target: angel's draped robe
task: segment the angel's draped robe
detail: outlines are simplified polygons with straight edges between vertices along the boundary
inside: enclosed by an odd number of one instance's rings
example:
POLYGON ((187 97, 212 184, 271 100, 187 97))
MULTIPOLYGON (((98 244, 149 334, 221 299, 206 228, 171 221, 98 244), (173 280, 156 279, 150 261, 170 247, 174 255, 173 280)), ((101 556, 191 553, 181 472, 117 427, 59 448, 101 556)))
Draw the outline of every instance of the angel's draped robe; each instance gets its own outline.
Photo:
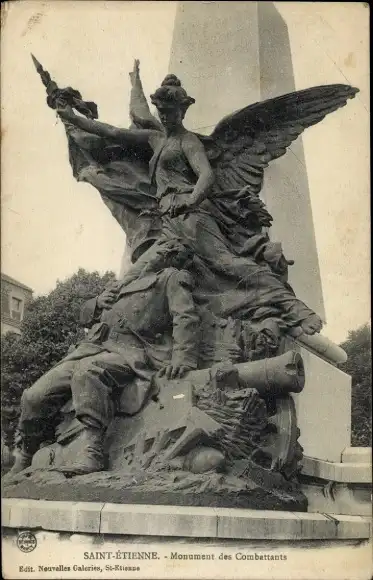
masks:
POLYGON ((262 232, 255 219, 244 228, 240 221, 239 211, 241 206, 234 198, 221 196, 214 198, 214 193, 193 212, 173 218, 166 213, 174 196, 183 201, 188 199, 197 180, 182 150, 182 136, 178 139, 162 143, 159 150, 155 151, 150 163, 150 176, 156 187, 158 203, 162 218, 162 231, 158 241, 140 257, 132 269, 134 276, 161 248, 163 239, 178 239, 192 249, 194 254, 193 268, 197 284, 195 295, 198 302, 204 304, 218 316, 244 318, 259 322, 265 319, 274 317, 280 319, 289 326, 296 326, 311 314, 309 308, 296 298, 290 286, 274 273, 263 257, 263 252, 269 242, 268 236, 262 232))
MULTIPOLYGON (((336 84, 306 89, 250 105, 221 120, 209 137, 198 134, 218 178, 213 192, 194 213, 171 220, 166 215, 161 219, 157 207, 164 209, 172 195, 189 195, 197 180, 183 154, 181 146, 156 152, 152 159, 151 149, 120 146, 111 139, 105 139, 86 133, 64 121, 68 140, 70 161, 74 176, 93 185, 100 193, 103 200, 126 233, 132 259, 136 263, 133 270, 134 277, 144 261, 153 256, 157 240, 166 237, 179 237, 195 251, 195 273, 198 285, 196 297, 207 304, 208 308, 223 317, 230 316, 260 321, 272 317, 280 319, 289 326, 296 326, 314 313, 304 304, 296 298, 284 275, 282 252, 262 231, 262 227, 270 227, 272 219, 257 196, 263 184, 264 169, 270 161, 283 155, 288 147, 305 129, 323 120, 326 115, 345 105, 347 100, 354 97, 358 89, 347 85, 336 84), (151 179, 147 173, 151 162, 151 179)), ((160 122, 151 114, 140 79, 137 62, 131 77, 130 115, 134 127, 162 130, 160 122)), ((91 112, 97 113, 96 104, 83 102, 91 112)))
MULTIPOLYGON (((297 326, 312 313, 307 306, 296 298, 291 288, 279 275, 275 274, 263 258, 263 252, 270 239, 258 225, 257 208, 253 210, 239 191, 215 192, 192 214, 171 219, 168 215, 161 216, 174 195, 190 195, 197 179, 182 151, 181 142, 175 148, 167 145, 154 153, 149 149, 124 148, 109 140, 92 135, 64 121, 68 142, 70 163, 76 180, 89 182, 98 190, 103 200, 126 233, 132 259, 135 263, 131 269, 133 277, 137 276, 148 259, 152 259, 157 248, 157 241, 167 238, 179 238, 194 250, 194 273, 197 283, 195 294, 196 300, 220 317, 243 318, 260 322, 269 318, 274 318, 289 326, 297 326)), ((146 123, 159 126, 159 122, 151 115, 140 83, 134 83, 131 95, 131 109, 135 127, 141 128, 146 123)))

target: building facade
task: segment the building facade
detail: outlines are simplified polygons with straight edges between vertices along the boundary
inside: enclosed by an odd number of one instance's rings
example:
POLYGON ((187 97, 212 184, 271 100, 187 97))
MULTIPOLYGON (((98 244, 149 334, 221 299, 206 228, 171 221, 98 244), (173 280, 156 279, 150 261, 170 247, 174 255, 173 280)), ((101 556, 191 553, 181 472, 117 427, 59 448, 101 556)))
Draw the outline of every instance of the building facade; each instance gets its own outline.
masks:
POLYGON ((11 332, 18 334, 21 334, 21 324, 25 310, 32 297, 33 290, 27 286, 10 277, 5 274, 1 273, 1 335, 11 332))

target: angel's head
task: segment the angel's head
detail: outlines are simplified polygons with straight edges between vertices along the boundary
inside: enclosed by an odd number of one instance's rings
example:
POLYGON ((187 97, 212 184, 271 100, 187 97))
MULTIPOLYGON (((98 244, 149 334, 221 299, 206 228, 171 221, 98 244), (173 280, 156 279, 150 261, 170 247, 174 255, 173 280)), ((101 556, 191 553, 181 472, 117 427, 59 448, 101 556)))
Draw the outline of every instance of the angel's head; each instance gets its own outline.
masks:
POLYGON ((194 98, 188 96, 187 92, 182 88, 180 80, 174 74, 170 74, 166 76, 161 85, 150 97, 152 102, 157 108, 161 122, 166 128, 169 127, 180 125, 189 106, 195 102, 194 98))

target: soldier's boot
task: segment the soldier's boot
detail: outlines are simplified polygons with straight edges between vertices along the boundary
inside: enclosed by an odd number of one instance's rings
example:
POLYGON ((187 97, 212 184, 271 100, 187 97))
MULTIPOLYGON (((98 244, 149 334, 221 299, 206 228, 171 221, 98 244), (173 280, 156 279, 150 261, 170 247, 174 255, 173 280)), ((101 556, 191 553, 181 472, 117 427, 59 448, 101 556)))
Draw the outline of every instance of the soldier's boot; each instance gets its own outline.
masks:
POLYGON ((58 467, 58 471, 60 471, 67 475, 83 475, 104 470, 106 468, 106 464, 103 443, 105 431, 103 429, 90 427, 85 427, 81 440, 82 446, 81 450, 76 457, 71 463, 65 463, 58 467))
POLYGON ((6 478, 16 475, 31 466, 32 460, 34 455, 38 450, 43 439, 42 434, 38 427, 28 429, 31 431, 27 434, 21 430, 17 429, 15 436, 15 447, 13 452, 14 462, 13 466, 6 475, 6 478))
POLYGON ((12 467, 8 473, 7 472, 7 477, 11 477, 21 472, 31 466, 32 459, 34 454, 29 452, 22 447, 22 448, 16 448, 13 454, 14 458, 14 463, 12 467))

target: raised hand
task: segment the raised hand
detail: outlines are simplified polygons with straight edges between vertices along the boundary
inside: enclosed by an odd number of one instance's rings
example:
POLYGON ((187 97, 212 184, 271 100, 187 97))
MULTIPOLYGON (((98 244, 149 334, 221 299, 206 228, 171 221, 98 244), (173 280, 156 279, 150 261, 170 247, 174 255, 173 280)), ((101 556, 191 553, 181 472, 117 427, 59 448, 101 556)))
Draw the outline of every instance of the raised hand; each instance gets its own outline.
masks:
POLYGON ((135 59, 134 62, 134 64, 132 72, 129 73, 130 79, 132 84, 134 84, 135 81, 139 79, 139 69, 140 63, 139 59, 135 59))
POLYGON ((184 214, 186 218, 188 213, 194 211, 198 204, 194 200, 186 201, 179 202, 176 196, 175 197, 166 213, 168 213, 171 218, 174 218, 180 215, 184 214))
POLYGON ((57 103, 56 113, 63 119, 70 121, 76 117, 76 116, 71 106, 61 100, 57 103))

